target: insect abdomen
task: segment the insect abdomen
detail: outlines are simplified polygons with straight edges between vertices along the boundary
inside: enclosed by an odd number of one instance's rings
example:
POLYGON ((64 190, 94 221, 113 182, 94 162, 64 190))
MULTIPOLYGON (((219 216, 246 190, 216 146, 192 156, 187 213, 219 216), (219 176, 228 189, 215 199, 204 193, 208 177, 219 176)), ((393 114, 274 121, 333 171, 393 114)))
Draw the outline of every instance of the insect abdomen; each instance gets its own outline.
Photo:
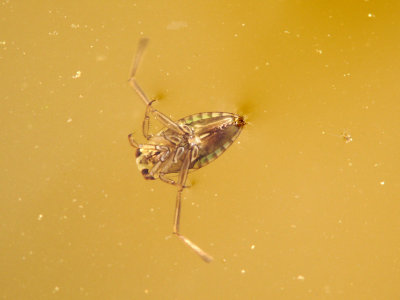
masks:
POLYGON ((200 113, 188 116, 178 121, 179 122, 183 122, 194 130, 194 134, 198 136, 201 140, 201 142, 198 146, 200 151, 197 159, 190 166, 191 169, 198 169, 210 163, 220 156, 237 138, 244 124, 243 117, 231 113, 217 112, 206 112, 204 113, 200 113), (243 122, 238 122, 238 120, 242 120, 243 122))

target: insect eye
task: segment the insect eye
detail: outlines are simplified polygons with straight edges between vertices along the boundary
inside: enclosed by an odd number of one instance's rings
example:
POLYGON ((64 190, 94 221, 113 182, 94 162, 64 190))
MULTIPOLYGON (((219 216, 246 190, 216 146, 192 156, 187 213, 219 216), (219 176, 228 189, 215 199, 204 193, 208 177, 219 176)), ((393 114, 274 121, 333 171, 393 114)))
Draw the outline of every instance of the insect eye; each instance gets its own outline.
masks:
POLYGON ((142 169, 141 171, 142 175, 148 175, 149 171, 148 169, 142 169))
POLYGON ((136 158, 140 156, 141 154, 141 150, 138 148, 136 151, 136 158))

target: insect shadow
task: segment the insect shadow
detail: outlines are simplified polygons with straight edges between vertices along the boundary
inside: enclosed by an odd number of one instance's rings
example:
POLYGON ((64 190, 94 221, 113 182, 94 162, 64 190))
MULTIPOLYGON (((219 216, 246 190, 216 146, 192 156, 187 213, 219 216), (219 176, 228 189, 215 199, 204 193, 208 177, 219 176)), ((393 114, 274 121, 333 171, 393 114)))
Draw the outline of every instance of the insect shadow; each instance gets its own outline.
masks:
POLYGON ((148 39, 143 38, 139 42, 137 53, 134 59, 129 82, 146 106, 145 114, 142 126, 142 131, 147 143, 141 144, 135 141, 132 134, 128 136, 130 144, 136 149, 136 161, 139 169, 145 179, 150 180, 159 179, 177 188, 176 202, 173 229, 173 233, 196 253, 206 262, 210 262, 213 258, 185 236, 180 233, 180 221, 182 192, 185 188, 189 170, 195 170, 205 166, 220 156, 237 138, 246 123, 241 115, 223 112, 207 112, 190 115, 176 121, 172 120, 166 115, 155 109, 152 105, 155 100, 150 100, 136 81, 136 74, 144 51, 148 43, 148 39), (155 135, 149 133, 150 121, 151 115, 165 127, 155 135), (178 175, 174 181, 170 177, 173 173, 178 175))

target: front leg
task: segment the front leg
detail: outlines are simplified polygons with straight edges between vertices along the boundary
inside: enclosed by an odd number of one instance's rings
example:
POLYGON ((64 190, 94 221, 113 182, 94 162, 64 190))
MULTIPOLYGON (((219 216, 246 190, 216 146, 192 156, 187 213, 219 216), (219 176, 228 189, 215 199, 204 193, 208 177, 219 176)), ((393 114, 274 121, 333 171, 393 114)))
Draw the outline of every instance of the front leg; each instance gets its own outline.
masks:
POLYGON ((147 105, 147 106, 146 110, 145 115, 142 126, 142 130, 144 137, 148 140, 150 140, 153 135, 149 134, 150 122, 150 117, 149 115, 151 111, 151 106, 154 101, 155 103, 155 100, 151 100, 147 105))

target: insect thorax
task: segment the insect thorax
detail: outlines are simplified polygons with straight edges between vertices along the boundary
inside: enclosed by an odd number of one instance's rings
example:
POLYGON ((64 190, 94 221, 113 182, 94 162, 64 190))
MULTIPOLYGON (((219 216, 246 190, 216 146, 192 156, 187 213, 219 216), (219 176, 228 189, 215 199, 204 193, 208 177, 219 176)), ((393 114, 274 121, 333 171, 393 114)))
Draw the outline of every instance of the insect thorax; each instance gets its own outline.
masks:
POLYGON ((138 148, 136 154, 136 161, 139 169, 146 179, 155 179, 159 176, 160 172, 166 174, 179 172, 186 153, 196 148, 197 153, 190 163, 190 169, 198 169, 208 164, 220 156, 234 141, 238 136, 245 123, 242 117, 231 113, 214 112, 191 115, 177 121, 178 125, 188 127, 192 134, 177 134, 173 130, 165 128, 149 140, 150 145, 154 145, 153 149, 147 148, 138 148))

